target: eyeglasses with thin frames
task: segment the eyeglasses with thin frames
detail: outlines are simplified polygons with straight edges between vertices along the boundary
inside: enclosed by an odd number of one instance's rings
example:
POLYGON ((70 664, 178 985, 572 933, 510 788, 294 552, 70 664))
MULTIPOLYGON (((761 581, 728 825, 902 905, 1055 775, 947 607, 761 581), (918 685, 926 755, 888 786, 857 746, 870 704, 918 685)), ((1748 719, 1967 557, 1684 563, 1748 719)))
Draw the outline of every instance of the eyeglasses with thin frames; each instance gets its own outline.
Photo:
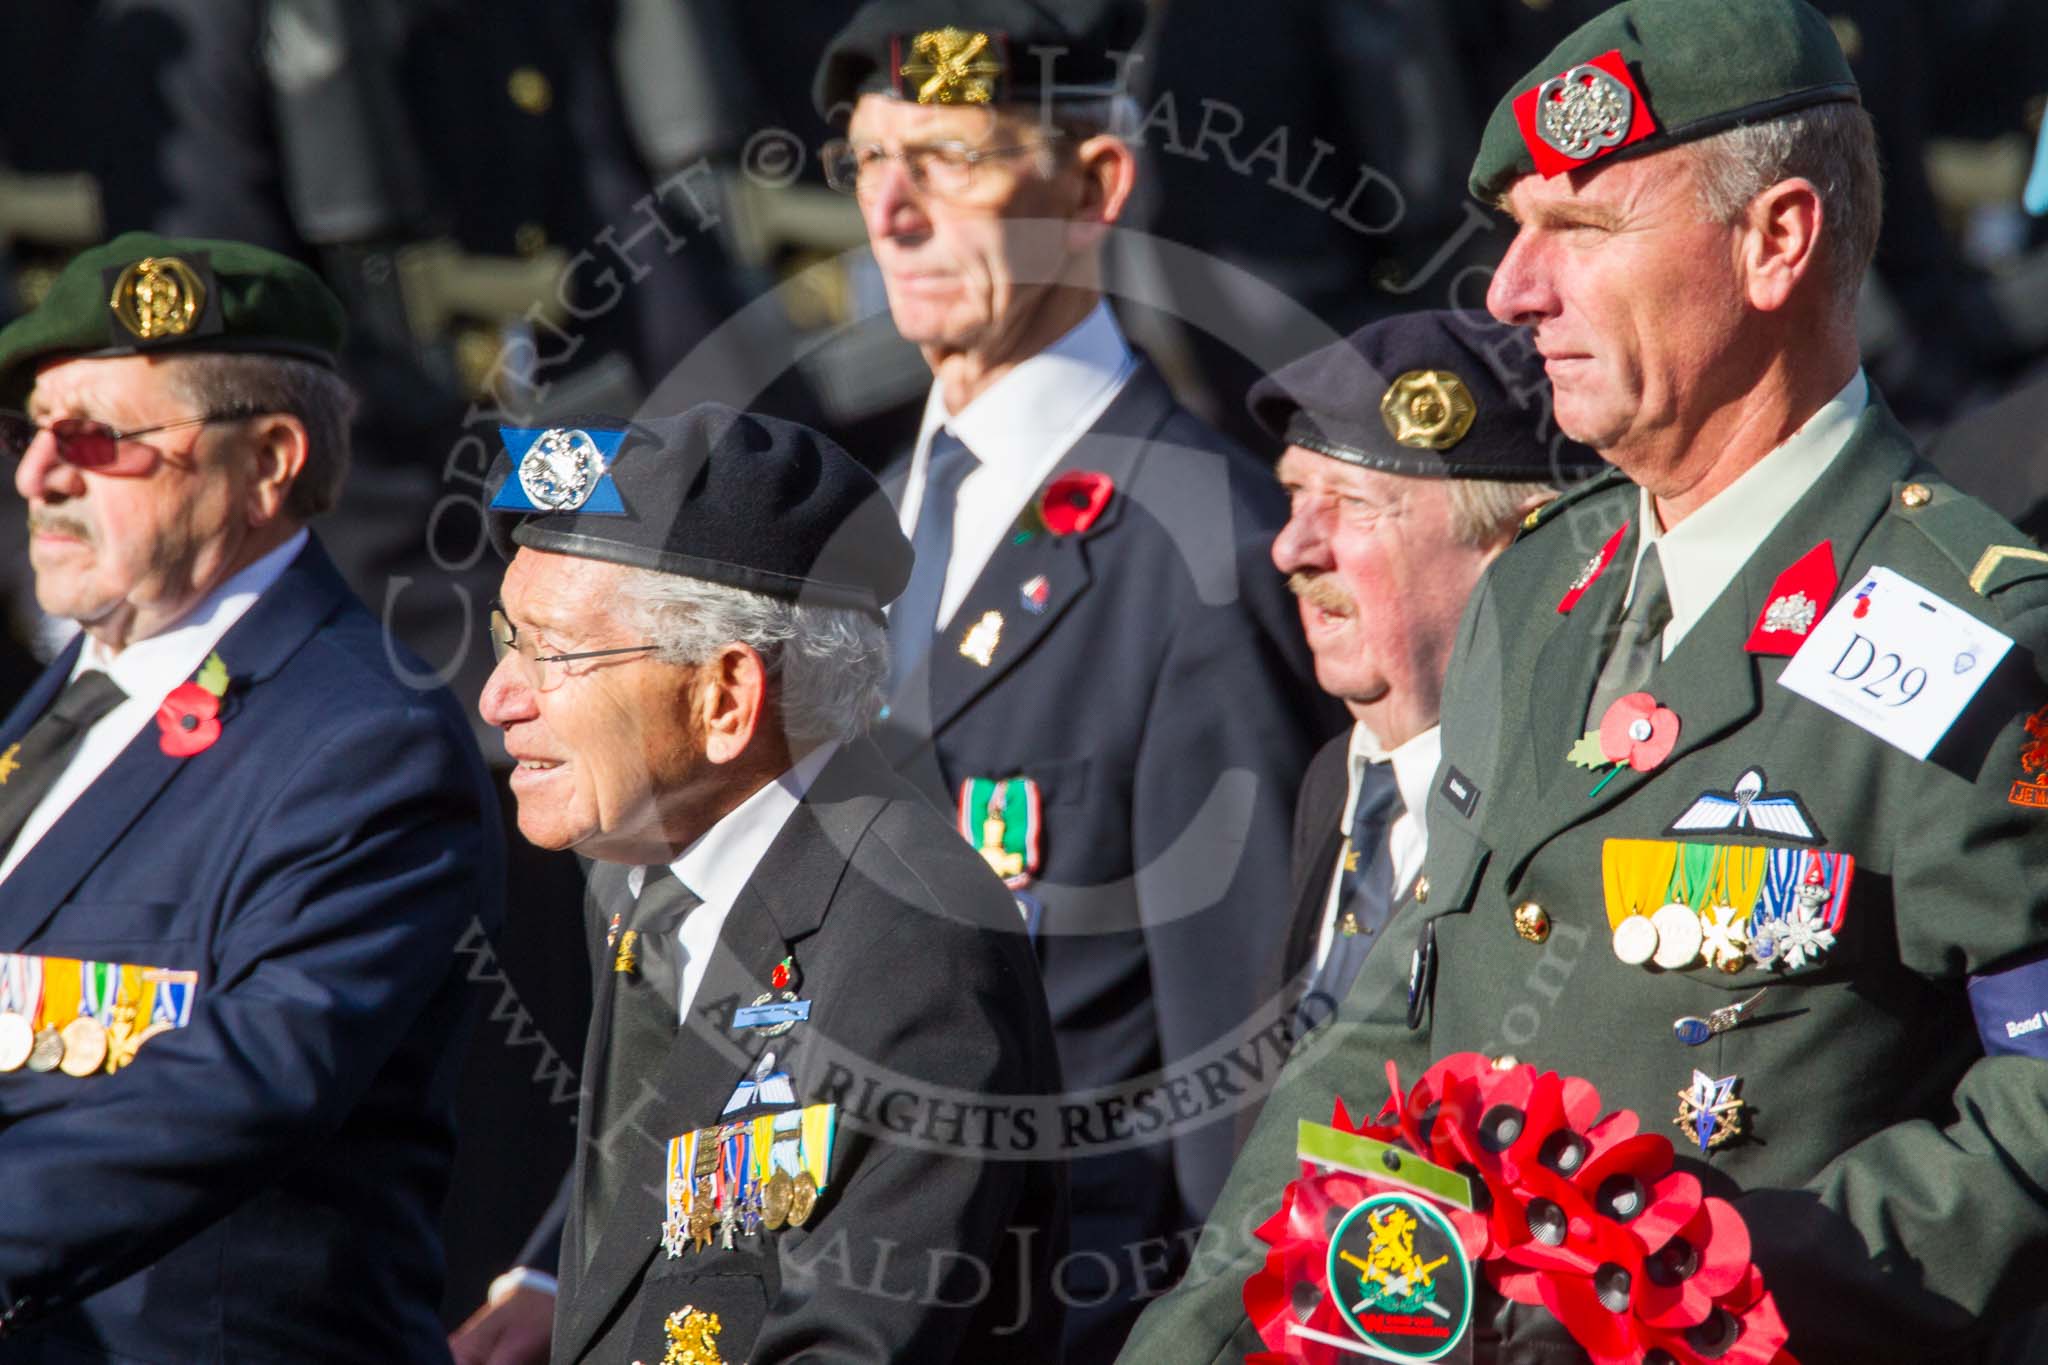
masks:
POLYGON ((119 430, 106 423, 87 418, 65 417, 43 424, 20 412, 0 411, 0 454, 10 461, 19 462, 40 433, 48 430, 55 442, 57 458, 68 466, 87 472, 116 477, 138 477, 150 473, 166 453, 153 445, 140 441, 140 437, 212 424, 243 420, 263 414, 263 409, 233 409, 126 431, 119 430))
MULTIPOLYGON (((858 195, 872 193, 879 187, 882 168, 892 161, 900 161, 915 190, 942 198, 960 198, 972 190, 976 169, 982 162, 1037 152, 1047 145, 1042 141, 979 149, 964 143, 947 141, 906 145, 893 152, 875 143, 833 139, 823 146, 820 155, 827 182, 839 192, 858 195)), ((1044 138, 1053 139, 1063 135, 1059 129, 1044 129, 1044 138)))
POLYGON ((583 660, 646 652, 661 648, 655 643, 547 655, 539 654, 537 642, 522 635, 506 613, 502 601, 493 601, 490 610, 490 629, 495 660, 502 662, 511 653, 521 659, 529 684, 537 691, 552 691, 559 687, 567 672, 560 665, 583 660))

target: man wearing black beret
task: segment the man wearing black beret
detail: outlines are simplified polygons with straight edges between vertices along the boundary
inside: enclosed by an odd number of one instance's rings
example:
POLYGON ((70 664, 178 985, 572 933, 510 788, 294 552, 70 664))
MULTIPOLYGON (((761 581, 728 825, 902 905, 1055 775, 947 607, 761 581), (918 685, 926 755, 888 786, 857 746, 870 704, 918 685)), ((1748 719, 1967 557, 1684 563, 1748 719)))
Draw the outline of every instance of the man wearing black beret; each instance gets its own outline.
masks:
POLYGON ((1293 821, 1295 916, 1284 965, 1289 980, 1308 975, 1299 1014, 1305 1029, 1331 1016, 1400 904, 1427 900, 1425 805, 1443 748, 1438 713, 1459 617, 1482 572, 1513 539, 1527 514, 1604 466, 1595 454, 1555 430, 1541 360, 1483 312, 1436 311, 1396 316, 1296 361, 1253 387, 1248 403, 1255 421, 1286 446, 1276 472, 1291 501, 1291 516, 1272 545, 1273 560, 1295 594, 1320 684, 1348 708, 1355 725, 1319 751, 1304 778, 1293 821))
POLYGON ((479 708, 504 733, 521 831, 533 843, 594 859, 586 911, 596 995, 554 1326, 554 1361, 753 1360, 1041 1361, 1055 1353, 1061 1319, 1047 1291, 1063 1237, 1066 1183, 1057 1162, 1033 1158, 1034 1098, 1058 1092, 1059 1073, 1037 968, 1001 884, 865 740, 887 667, 882 611, 907 578, 911 552, 874 480, 831 441, 798 425, 706 403, 678 417, 508 432, 492 509, 494 531, 513 556, 493 626, 500 657, 479 708))
POLYGON ((945 810, 1011 886, 1043 971, 1071 1101, 1055 1140, 1074 1161, 1075 1244, 1054 1289, 1071 1306, 1067 1360, 1087 1365, 1112 1357, 1141 1301, 1171 1283, 1229 1165, 1236 1119, 1257 1102, 1279 1049, 1279 945, 1286 931, 1288 808, 1310 754, 1343 722, 1317 690, 1290 603, 1266 553, 1286 511, 1266 468, 1179 406, 1157 369, 1130 348, 1102 296, 1102 252, 1128 202, 1137 166, 1117 127, 1122 67, 1144 21, 1136 0, 875 0, 858 11, 820 64, 815 101, 847 134, 824 153, 832 183, 857 197, 898 332, 919 346, 935 376, 916 444, 889 480, 918 564, 890 619, 892 674, 883 752, 945 810), (1249 1074, 1216 1059, 1236 1049, 1249 1074))
POLYGON ((0 1171, 0 1361, 425 1360, 442 1357, 440 1204, 447 1188, 465 987, 457 947, 499 920, 502 854, 497 809, 468 724, 447 690, 406 685, 419 668, 349 591, 309 524, 333 503, 348 466, 349 388, 334 371, 342 309, 316 276, 291 259, 241 243, 129 233, 78 255, 38 306, 0 332, 0 406, 0 438, 26 506, 39 603, 82 629, 0 725, 0 1171))

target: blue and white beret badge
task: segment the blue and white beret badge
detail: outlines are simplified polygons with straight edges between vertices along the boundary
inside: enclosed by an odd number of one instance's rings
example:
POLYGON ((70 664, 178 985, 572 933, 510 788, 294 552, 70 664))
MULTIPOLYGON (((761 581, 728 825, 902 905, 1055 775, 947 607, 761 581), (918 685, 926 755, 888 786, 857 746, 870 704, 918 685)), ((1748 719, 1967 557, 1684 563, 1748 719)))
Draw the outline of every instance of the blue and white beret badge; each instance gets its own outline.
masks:
POLYGON ((505 481, 489 505, 494 509, 518 512, 576 512, 588 515, 628 515, 609 468, 626 434, 623 430, 554 427, 542 429, 500 427, 500 433, 507 453, 514 462, 515 475, 505 481))

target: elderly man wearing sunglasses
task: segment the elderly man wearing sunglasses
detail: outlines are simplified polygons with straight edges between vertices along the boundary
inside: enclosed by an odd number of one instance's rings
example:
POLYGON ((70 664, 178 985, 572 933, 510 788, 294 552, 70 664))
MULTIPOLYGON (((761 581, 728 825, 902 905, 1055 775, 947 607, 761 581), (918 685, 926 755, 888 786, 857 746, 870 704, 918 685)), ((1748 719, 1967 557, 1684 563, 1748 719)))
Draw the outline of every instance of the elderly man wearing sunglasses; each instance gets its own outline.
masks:
POLYGON ((419 692, 399 681, 409 661, 347 589, 306 524, 333 503, 346 469, 350 391, 334 371, 340 307, 314 275, 290 260, 241 244, 128 235, 81 255, 59 276, 42 306, 0 334, 0 442, 27 507, 30 555, 42 610, 83 628, 0 724, 0 1170, 0 1359, 11 1361, 183 1359, 422 1360, 441 1355, 439 1207, 446 1183, 463 982, 457 944, 499 916, 502 847, 489 784, 462 715, 445 691, 419 692))

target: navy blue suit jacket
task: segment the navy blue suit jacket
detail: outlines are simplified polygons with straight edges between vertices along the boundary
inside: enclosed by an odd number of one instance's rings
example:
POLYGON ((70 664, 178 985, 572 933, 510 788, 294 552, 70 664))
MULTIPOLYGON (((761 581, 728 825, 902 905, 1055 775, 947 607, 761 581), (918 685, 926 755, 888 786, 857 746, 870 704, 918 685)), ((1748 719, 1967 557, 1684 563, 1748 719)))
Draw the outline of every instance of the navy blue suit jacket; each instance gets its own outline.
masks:
MULTIPOLYGON (((189 1026, 156 1037, 117 1075, 0 1074, 0 1362, 407 1361, 447 1359, 437 1311, 443 1270, 437 1221, 452 1149, 452 1100, 461 1053, 459 940, 496 929, 501 897, 501 843, 493 796, 464 719, 449 693, 412 691, 395 679, 383 632, 312 542, 217 646, 231 676, 216 744, 191 758, 166 757, 148 726, 0 884, 0 948, 198 971, 189 1026)), ((0 746, 19 736, 62 687, 77 645, 56 660, 0 728, 0 746)))
POLYGON ((999 546, 933 647, 907 707, 899 696, 877 740, 893 764, 950 813, 966 778, 1032 777, 1042 797, 1041 865, 1026 896, 1070 1102, 1056 1135, 1073 1159, 1074 1253, 1058 1287, 1069 1299, 1069 1365, 1111 1358, 1146 1294, 1159 1292, 1178 1271, 1185 1248, 1175 1234, 1202 1222, 1230 1167, 1238 1121, 1259 1102, 1287 1048, 1280 963, 1291 924, 1290 820, 1299 781, 1316 747, 1346 724, 1341 709, 1317 688, 1295 605, 1269 555, 1288 507, 1271 469, 1182 409, 1155 367, 1142 360, 1130 381, 1054 470, 1108 473, 1116 489, 1096 523, 1077 534, 1012 536, 999 546), (986 666, 962 651, 963 637, 993 611, 1003 624, 986 666), (1042 574, 1047 588, 1039 611, 1023 589, 1042 574))

